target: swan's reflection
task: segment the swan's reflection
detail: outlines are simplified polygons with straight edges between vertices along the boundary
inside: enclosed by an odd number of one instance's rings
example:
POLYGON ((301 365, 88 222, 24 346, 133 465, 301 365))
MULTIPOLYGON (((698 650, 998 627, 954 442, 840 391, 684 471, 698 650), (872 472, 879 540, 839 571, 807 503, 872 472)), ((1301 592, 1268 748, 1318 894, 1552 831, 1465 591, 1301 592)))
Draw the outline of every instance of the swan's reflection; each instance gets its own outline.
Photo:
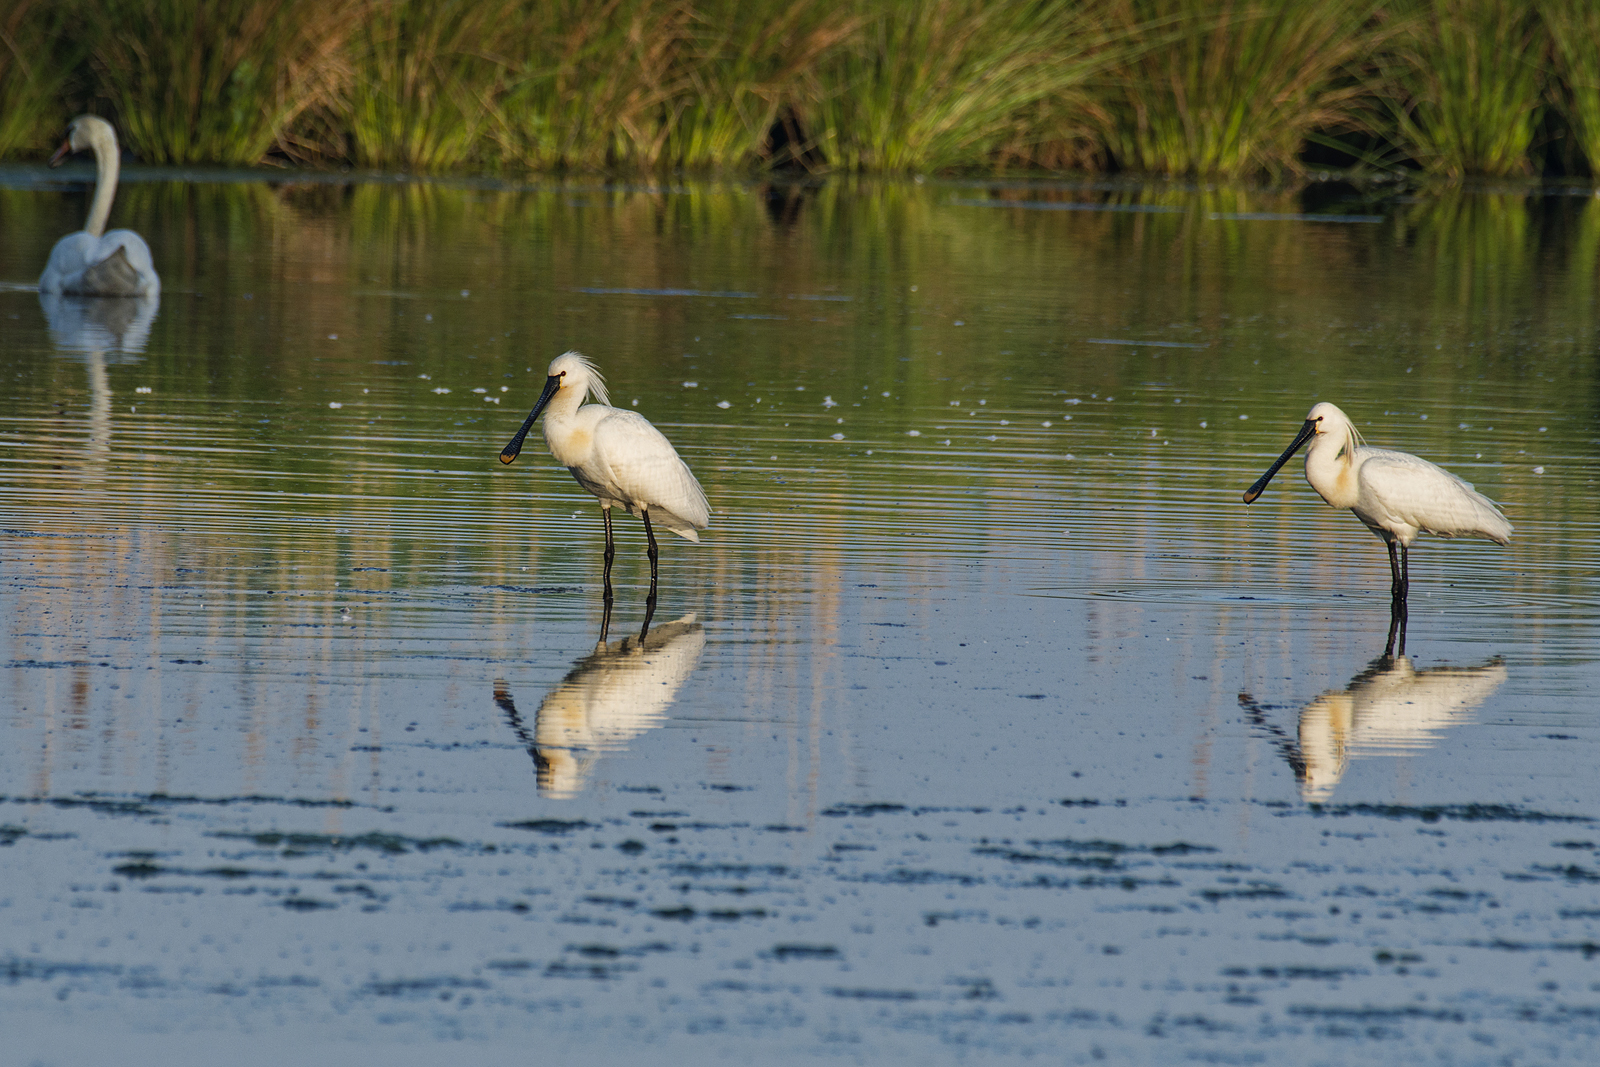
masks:
POLYGON ((41 293, 39 299, 46 317, 52 341, 60 351, 100 358, 105 363, 135 363, 148 342, 150 331, 160 305, 159 297, 80 297, 41 293))
POLYGON ((1499 657, 1477 667, 1438 667, 1417 671, 1407 656, 1377 658, 1342 691, 1328 691, 1307 704, 1300 712, 1297 738, 1293 739, 1266 718, 1267 709, 1245 693, 1238 697, 1251 722, 1271 736, 1295 772, 1304 799, 1315 802, 1329 799, 1352 758, 1405 755, 1434 745, 1448 728, 1467 722, 1473 712, 1506 680, 1507 671, 1499 657))
POLYGON ((112 432, 112 394, 106 365, 137 363, 148 341, 152 324, 159 309, 159 296, 131 297, 83 297, 41 293, 39 297, 54 345, 61 354, 82 360, 86 364, 90 397, 89 412, 90 437, 86 451, 92 467, 98 469, 109 458, 112 432))
POLYGON ((595 764, 605 752, 623 749, 631 739, 665 721, 666 711, 697 664, 706 643, 705 631, 692 614, 654 628, 643 638, 631 637, 609 644, 601 643, 593 653, 581 659, 561 682, 545 696, 534 716, 531 731, 517 710, 505 680, 495 681, 495 700, 535 762, 539 793, 554 798, 569 798, 580 792, 595 764))

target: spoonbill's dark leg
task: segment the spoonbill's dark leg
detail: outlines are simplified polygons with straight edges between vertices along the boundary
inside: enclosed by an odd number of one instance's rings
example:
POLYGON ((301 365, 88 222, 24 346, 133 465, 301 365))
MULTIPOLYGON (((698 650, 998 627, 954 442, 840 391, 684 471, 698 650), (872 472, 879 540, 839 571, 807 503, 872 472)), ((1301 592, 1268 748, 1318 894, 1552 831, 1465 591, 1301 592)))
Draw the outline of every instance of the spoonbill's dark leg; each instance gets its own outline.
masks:
POLYGON ((1392 574, 1391 597, 1391 622, 1388 641, 1385 652, 1386 656, 1405 655, 1406 628, 1408 620, 1408 597, 1409 579, 1408 548, 1403 544, 1395 541, 1391 540, 1387 544, 1392 574), (1396 640, 1398 636, 1398 648, 1396 652, 1396 640))
POLYGON ((653 534, 652 526, 649 519, 647 510, 641 509, 641 515, 647 536, 648 546, 647 552, 651 568, 651 595, 655 593, 657 579, 658 546, 653 534))
POLYGON ((603 648, 608 633, 613 604, 613 592, 610 580, 610 574, 615 554, 615 548, 611 516, 609 507, 603 507, 602 511, 606 540, 604 555, 603 586, 603 609, 602 624, 598 645, 603 648))
POLYGON ((1398 598, 1402 626, 1401 653, 1403 656, 1404 632, 1404 627, 1408 619, 1409 569, 1408 549, 1403 543, 1399 551, 1400 564, 1398 584, 1399 589, 1398 598))
POLYGON ((610 507, 601 507, 604 521, 605 539, 603 582, 607 601, 611 595, 611 588, 610 575, 615 554, 615 548, 610 511, 610 507))
POLYGON ((1391 604, 1391 617, 1384 657, 1390 660, 1397 654, 1401 656, 1405 656, 1406 624, 1406 614, 1404 601, 1393 600, 1391 604), (1396 648, 1398 636, 1398 652, 1396 648))
POLYGON ((649 629, 657 604, 657 599, 654 587, 647 597, 645 616, 638 636, 641 643, 647 637, 649 629))
POLYGON ((597 644, 597 651, 603 650, 607 638, 613 605, 613 598, 610 586, 607 584, 603 601, 603 608, 602 625, 597 644))
POLYGON ((657 580, 658 548, 647 511, 642 508, 640 513, 646 530, 648 546, 647 552, 651 569, 651 581, 646 603, 646 616, 640 632, 641 641, 646 635, 657 603, 657 580))

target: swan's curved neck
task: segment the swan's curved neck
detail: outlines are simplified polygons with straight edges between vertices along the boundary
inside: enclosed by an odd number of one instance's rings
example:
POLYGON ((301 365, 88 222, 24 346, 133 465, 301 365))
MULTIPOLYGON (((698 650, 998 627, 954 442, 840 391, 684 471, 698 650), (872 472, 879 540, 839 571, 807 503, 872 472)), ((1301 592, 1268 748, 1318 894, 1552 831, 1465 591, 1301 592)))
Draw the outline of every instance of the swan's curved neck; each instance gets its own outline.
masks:
POLYGON ((117 188, 120 165, 119 153, 114 142, 108 145, 101 139, 97 138, 92 146, 96 161, 97 178, 95 190, 84 229, 90 235, 97 238, 103 235, 117 188))

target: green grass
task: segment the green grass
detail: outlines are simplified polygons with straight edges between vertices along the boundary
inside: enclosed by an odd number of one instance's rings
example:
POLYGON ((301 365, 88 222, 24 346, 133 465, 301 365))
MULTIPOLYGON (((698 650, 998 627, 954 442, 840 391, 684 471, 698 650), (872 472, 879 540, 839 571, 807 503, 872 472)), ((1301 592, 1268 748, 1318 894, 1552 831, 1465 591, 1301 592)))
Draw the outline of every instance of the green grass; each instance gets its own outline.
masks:
POLYGON ((1536 5, 1528 0, 1411 0, 1408 25, 1378 57, 1370 87, 1390 125, 1386 134, 1396 149, 1433 175, 1453 179, 1471 175, 1502 177, 1533 173, 1530 151, 1551 84, 1545 64, 1545 36, 1536 5))
POLYGON ((474 160, 479 144, 496 122, 512 76, 512 64, 504 49, 515 41, 525 5, 514 0, 375 0, 350 37, 348 53, 352 73, 344 107, 336 114, 347 122, 353 160, 360 166, 421 171, 451 170, 474 160))
POLYGON ((69 116, 90 109, 114 118, 127 146, 149 163, 255 164, 273 158, 428 172, 493 171, 755 172, 789 163, 835 173, 900 174, 1026 168, 1104 168, 1234 179, 1298 174, 1307 145, 1343 145, 1370 164, 1414 166, 1439 177, 1528 175, 1547 162, 1536 134, 1545 127, 1571 134, 1565 158, 1600 170, 1600 5, 1590 0, 453 0, 10 0, 0 11, 0 154, 40 153, 69 116))
POLYGON ((1136 171, 1235 178, 1298 171, 1301 149, 1313 138, 1362 128, 1361 87, 1354 74, 1357 63, 1376 48, 1385 33, 1374 0, 1240 0, 1218 4, 1212 0, 1128 0, 1118 11, 1129 35, 1139 42, 1135 56, 1115 71, 1102 97, 1107 111, 1103 134, 1111 155, 1120 165, 1136 171))
POLYGON ((808 147, 831 168, 882 173, 928 172, 983 165, 1003 150, 1047 138, 1027 125, 1049 101, 1071 96, 1111 60, 1104 29, 1091 18, 1092 6, 1067 0, 1038 0, 1032 3, 990 3, 983 0, 939 0, 914 5, 864 1, 840 6, 860 21, 862 27, 840 46, 823 56, 811 81, 810 99, 795 102, 800 127, 808 136, 808 147))
POLYGON ((84 51, 80 37, 69 32, 74 23, 73 12, 65 5, 47 0, 12 0, 0 15, 0 158, 28 153, 42 153, 59 143, 69 117, 59 101, 67 94, 84 51))
POLYGON ((862 28, 861 16, 809 0, 702 0, 689 27, 687 60, 683 66, 684 91, 671 116, 668 151, 672 164, 691 170, 720 169, 772 162, 794 162, 804 158, 803 136, 795 122, 796 111, 813 92, 809 79, 819 62, 827 61, 862 28), (785 123, 790 136, 789 146, 776 158, 770 135, 778 123, 785 123))
POLYGON ((540 7, 537 23, 528 29, 529 49, 520 59, 520 79, 506 99, 501 152, 506 162, 542 170, 563 169, 649 168, 664 161, 667 135, 663 120, 682 87, 678 58, 688 40, 693 14, 691 6, 666 0, 558 0, 540 7))
POLYGON ((1550 53, 1551 67, 1559 82, 1552 94, 1552 104, 1561 114, 1592 174, 1600 174, 1600 6, 1589 0, 1541 0, 1538 9, 1551 44, 1550 53))
POLYGON ((346 74, 343 45, 359 6, 354 0, 101 0, 81 6, 82 24, 99 30, 90 50, 97 95, 109 101, 119 121, 123 141, 146 161, 161 164, 213 163, 254 165, 275 148, 293 156, 298 144, 290 130, 296 119, 335 94, 346 74))

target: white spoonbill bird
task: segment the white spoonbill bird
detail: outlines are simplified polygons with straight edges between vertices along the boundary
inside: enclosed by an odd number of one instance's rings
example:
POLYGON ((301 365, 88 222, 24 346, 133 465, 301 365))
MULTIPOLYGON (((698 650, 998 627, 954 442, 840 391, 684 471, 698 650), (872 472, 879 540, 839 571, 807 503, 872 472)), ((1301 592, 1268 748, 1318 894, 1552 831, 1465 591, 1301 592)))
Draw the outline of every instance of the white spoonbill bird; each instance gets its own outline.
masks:
POLYGON ((97 176, 95 191, 84 230, 63 237, 54 247, 38 285, 41 293, 49 295, 61 294, 82 296, 153 297, 160 293, 160 284, 147 243, 134 231, 123 229, 104 231, 116 191, 120 164, 117 138, 110 123, 94 115, 82 115, 70 122, 66 140, 49 161, 55 167, 71 152, 91 150, 96 158, 97 176))
POLYGON ((1325 402, 1314 405, 1292 444, 1242 496, 1247 505, 1258 498, 1270 480, 1301 446, 1311 440, 1305 461, 1306 480, 1333 508, 1348 508, 1387 546, 1392 576, 1391 595, 1399 615, 1404 614, 1409 582, 1407 550, 1420 531, 1446 537, 1479 536, 1506 545, 1514 528, 1496 506, 1465 481, 1434 464, 1411 454, 1365 446, 1349 418, 1335 405, 1325 402))
POLYGON ((570 351, 552 360, 543 392, 519 430, 499 456, 505 465, 515 461, 534 422, 544 413, 544 438, 554 458, 568 468, 580 485, 599 499, 605 526, 604 583, 607 600, 611 597, 610 574, 615 552, 610 509, 619 505, 644 520, 651 571, 650 598, 655 597, 658 551, 651 519, 689 541, 699 542, 698 530, 708 526, 710 508, 701 486, 665 436, 636 411, 610 407, 603 377, 593 363, 577 352, 570 351), (599 402, 579 407, 589 393, 599 402))

